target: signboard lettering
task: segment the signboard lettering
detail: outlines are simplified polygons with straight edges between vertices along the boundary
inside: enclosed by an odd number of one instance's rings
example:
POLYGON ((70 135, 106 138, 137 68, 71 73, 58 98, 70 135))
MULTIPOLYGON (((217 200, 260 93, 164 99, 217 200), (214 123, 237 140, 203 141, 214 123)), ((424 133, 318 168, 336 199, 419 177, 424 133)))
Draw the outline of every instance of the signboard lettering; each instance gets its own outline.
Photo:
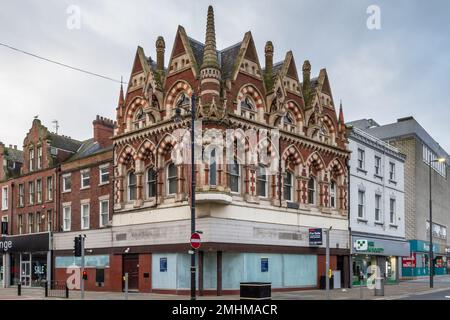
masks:
POLYGON ((315 228, 313 229, 309 229, 309 245, 321 245, 323 244, 322 229, 320 228, 315 228))

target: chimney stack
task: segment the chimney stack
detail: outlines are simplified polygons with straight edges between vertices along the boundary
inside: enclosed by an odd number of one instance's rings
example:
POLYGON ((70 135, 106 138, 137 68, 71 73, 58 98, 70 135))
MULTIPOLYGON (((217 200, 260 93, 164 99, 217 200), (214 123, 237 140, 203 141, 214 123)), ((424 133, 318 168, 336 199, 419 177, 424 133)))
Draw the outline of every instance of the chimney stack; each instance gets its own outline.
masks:
POLYGON ((102 149, 112 145, 112 142, 111 137, 113 136, 115 123, 114 121, 97 115, 96 119, 93 121, 94 141, 98 143, 102 149))
POLYGON ((273 45, 271 41, 267 41, 265 47, 265 73, 269 76, 271 77, 273 74, 273 55, 274 49, 273 45))
POLYGON ((159 36, 156 41, 157 62, 157 70, 160 71, 164 71, 164 62, 165 46, 165 42, 163 37, 161 36, 159 36))

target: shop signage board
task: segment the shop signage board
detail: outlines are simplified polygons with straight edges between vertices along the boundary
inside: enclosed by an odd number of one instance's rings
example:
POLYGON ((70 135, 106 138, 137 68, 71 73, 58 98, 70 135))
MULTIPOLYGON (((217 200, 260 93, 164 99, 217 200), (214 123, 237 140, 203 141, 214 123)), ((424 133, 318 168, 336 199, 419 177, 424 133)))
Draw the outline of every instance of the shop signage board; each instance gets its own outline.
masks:
POLYGON ((309 230, 309 244, 310 246, 321 245, 323 244, 322 228, 312 228, 310 229, 309 230))
POLYGON ((356 251, 361 251, 369 253, 382 253, 384 252, 384 248, 376 246, 374 241, 372 241, 365 239, 357 239, 354 243, 354 247, 356 251))
POLYGON ((416 266, 416 255, 414 252, 411 257, 403 257, 402 260, 402 267, 405 268, 415 268, 416 266))
POLYGON ((24 235, 12 236, 2 236, 0 239, 0 252, 6 252, 10 253, 15 252, 29 252, 48 251, 50 247, 50 233, 39 233, 37 234, 24 235))

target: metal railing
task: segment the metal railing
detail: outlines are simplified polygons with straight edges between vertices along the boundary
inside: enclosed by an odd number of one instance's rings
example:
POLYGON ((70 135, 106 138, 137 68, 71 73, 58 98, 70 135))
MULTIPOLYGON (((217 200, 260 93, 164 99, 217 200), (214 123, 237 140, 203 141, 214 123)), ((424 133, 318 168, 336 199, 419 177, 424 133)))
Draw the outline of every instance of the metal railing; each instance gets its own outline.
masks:
POLYGON ((66 281, 47 281, 44 287, 45 297, 54 297, 65 298, 69 298, 69 290, 66 281))

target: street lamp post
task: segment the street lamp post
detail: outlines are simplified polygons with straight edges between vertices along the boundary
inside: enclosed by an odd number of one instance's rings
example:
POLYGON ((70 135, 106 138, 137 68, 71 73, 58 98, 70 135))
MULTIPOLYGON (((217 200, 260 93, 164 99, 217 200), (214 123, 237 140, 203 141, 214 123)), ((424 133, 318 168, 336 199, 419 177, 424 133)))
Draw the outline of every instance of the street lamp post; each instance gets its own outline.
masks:
POLYGON ((429 161, 429 211, 430 209, 429 216, 429 229, 430 227, 429 234, 430 239, 429 246, 429 261, 430 283, 430 288, 433 288, 434 284, 433 281, 434 274, 434 270, 433 243, 433 231, 432 208, 432 163, 442 163, 446 161, 446 159, 444 158, 431 159, 431 154, 430 152, 429 161))
MULTIPOLYGON (((191 143, 191 199, 190 203, 191 209, 191 235, 196 232, 195 223, 195 216, 196 218, 195 209, 196 211, 195 202, 196 178, 195 173, 194 155, 195 143, 194 131, 195 113, 195 96, 196 95, 192 94, 191 99, 191 125, 190 127, 191 143)), ((196 300, 196 264, 195 249, 192 248, 190 274, 191 272, 191 300, 196 300)), ((177 106, 175 111, 174 122, 181 122, 181 110, 180 106, 177 106)))

